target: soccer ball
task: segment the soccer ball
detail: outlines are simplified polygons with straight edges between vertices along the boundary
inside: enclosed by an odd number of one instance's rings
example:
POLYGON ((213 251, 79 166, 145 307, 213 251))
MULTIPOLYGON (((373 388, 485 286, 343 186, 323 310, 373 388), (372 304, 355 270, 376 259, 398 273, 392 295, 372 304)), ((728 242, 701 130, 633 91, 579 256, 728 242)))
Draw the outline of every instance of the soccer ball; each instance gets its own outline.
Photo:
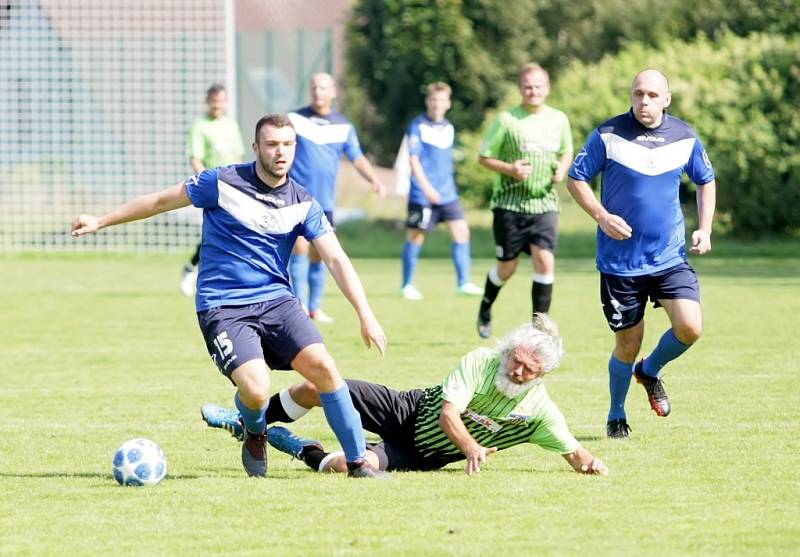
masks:
POLYGON ((161 448, 155 443, 146 439, 132 439, 124 443, 116 452, 113 459, 113 473, 116 480, 120 485, 133 486, 154 485, 158 483, 165 477, 167 469, 166 458, 161 448))

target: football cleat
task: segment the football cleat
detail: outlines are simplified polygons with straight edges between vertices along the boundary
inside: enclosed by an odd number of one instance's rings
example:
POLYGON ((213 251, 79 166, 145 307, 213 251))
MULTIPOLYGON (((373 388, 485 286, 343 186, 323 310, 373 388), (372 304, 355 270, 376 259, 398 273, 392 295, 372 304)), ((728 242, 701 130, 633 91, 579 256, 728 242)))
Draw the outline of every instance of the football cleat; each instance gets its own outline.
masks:
POLYGON ((614 439, 624 439, 629 437, 631 429, 624 418, 609 421, 607 424, 607 437, 614 439))
POLYGON ((651 408, 658 416, 665 417, 670 414, 671 408, 669 399, 665 391, 663 382, 659 379, 646 375, 643 371, 643 360, 641 360, 634 365, 633 374, 637 382, 645 388, 651 408))
POLYGON ((490 312, 479 311, 477 323, 477 331, 480 337, 486 339, 490 337, 492 333, 491 316, 490 312))
POLYGON ((266 448, 267 436, 266 432, 259 434, 252 434, 246 429, 242 423, 244 434, 242 449, 242 463, 247 473, 251 477, 265 477, 267 474, 267 452, 266 448))
POLYGON ((386 472, 375 469, 365 460, 361 460, 359 463, 347 463, 348 469, 348 477, 354 478, 382 479, 380 480, 390 479, 390 475, 386 472))
POLYGON ((401 297, 407 300, 414 301, 422 300, 424 297, 422 293, 412 284, 407 284, 401 288, 400 293, 401 297))
POLYGON ((321 310, 323 309, 319 308, 310 312, 309 313, 309 317, 313 320, 319 323, 329 324, 334 322, 334 319, 321 310))
POLYGON ((240 421, 240 415, 238 411, 228 409, 212 404, 206 404, 201 407, 201 414, 202 418, 209 427, 224 429, 239 441, 243 441, 243 429, 240 421))
POLYGON ((471 296, 482 296, 484 292, 482 288, 475 284, 471 282, 466 282, 456 288, 456 293, 460 295, 471 296))
POLYGON ((302 438, 295 434, 285 427, 279 426, 274 426, 267 429, 267 441, 272 447, 297 459, 301 459, 303 450, 306 446, 313 446, 323 450, 320 442, 313 440, 302 438))
POLYGON ((197 268, 187 263, 182 271, 181 278, 179 285, 180 290, 183 295, 190 297, 194 295, 196 289, 197 273, 197 268))

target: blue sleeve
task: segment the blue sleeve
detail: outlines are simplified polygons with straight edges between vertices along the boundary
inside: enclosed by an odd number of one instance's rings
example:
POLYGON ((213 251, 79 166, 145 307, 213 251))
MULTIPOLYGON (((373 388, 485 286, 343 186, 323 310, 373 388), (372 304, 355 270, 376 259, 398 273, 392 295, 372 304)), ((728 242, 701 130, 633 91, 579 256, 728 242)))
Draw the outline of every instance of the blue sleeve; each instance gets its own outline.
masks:
POLYGON ((605 144, 598 130, 596 128, 590 136, 583 148, 576 156, 569 172, 569 176, 574 179, 586 182, 590 182, 599 173, 604 170, 606 162, 606 149, 605 144))
POLYGON ((324 212, 318 202, 312 198, 311 206, 303 223, 302 232, 303 237, 310 242, 319 237, 333 230, 324 212))
POLYGON ((185 182, 187 193, 193 205, 200 208, 210 208, 218 206, 219 193, 218 190, 218 168, 204 170, 199 174, 189 177, 185 182))
POLYGON ((686 167, 686 171, 692 181, 698 185, 704 185, 714 180, 715 174, 712 165, 704 148, 699 138, 696 138, 692 153, 686 167))
POLYGON ((349 160, 352 161, 364 155, 361 149, 359 140, 356 133, 355 129, 351 124, 347 139, 344 145, 344 151, 349 160))
POLYGON ((418 122, 415 120, 409 127, 407 132, 408 138, 409 155, 414 156, 419 156, 422 150, 422 142, 418 122))

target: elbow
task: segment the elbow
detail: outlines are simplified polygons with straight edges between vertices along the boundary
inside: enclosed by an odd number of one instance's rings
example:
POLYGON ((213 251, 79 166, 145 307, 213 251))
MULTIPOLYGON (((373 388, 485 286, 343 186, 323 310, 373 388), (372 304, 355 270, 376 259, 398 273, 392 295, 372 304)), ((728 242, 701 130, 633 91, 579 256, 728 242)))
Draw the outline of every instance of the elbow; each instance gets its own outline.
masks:
POLYGON ((574 197, 576 195, 577 189, 575 181, 571 176, 567 176, 566 187, 567 191, 574 197))
POLYGON ((442 411, 439 416, 438 422, 439 426, 442 430, 442 431, 447 432, 449 429, 449 422, 448 417, 445 411, 442 411))

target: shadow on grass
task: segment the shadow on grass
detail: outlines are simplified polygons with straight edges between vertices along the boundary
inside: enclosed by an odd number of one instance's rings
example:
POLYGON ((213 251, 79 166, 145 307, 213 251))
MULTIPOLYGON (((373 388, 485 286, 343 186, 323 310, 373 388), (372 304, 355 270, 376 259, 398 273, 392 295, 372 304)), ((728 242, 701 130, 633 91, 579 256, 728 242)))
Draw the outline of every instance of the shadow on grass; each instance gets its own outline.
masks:
MULTIPOLYGON (((93 472, 80 472, 76 473, 56 472, 41 472, 39 473, 21 473, 17 474, 9 473, 0 473, 0 477, 11 478, 75 478, 98 479, 113 479, 113 474, 110 472, 105 473, 93 472)), ((167 474, 166 480, 193 480, 206 478, 201 476, 185 474, 175 475, 167 474)))

